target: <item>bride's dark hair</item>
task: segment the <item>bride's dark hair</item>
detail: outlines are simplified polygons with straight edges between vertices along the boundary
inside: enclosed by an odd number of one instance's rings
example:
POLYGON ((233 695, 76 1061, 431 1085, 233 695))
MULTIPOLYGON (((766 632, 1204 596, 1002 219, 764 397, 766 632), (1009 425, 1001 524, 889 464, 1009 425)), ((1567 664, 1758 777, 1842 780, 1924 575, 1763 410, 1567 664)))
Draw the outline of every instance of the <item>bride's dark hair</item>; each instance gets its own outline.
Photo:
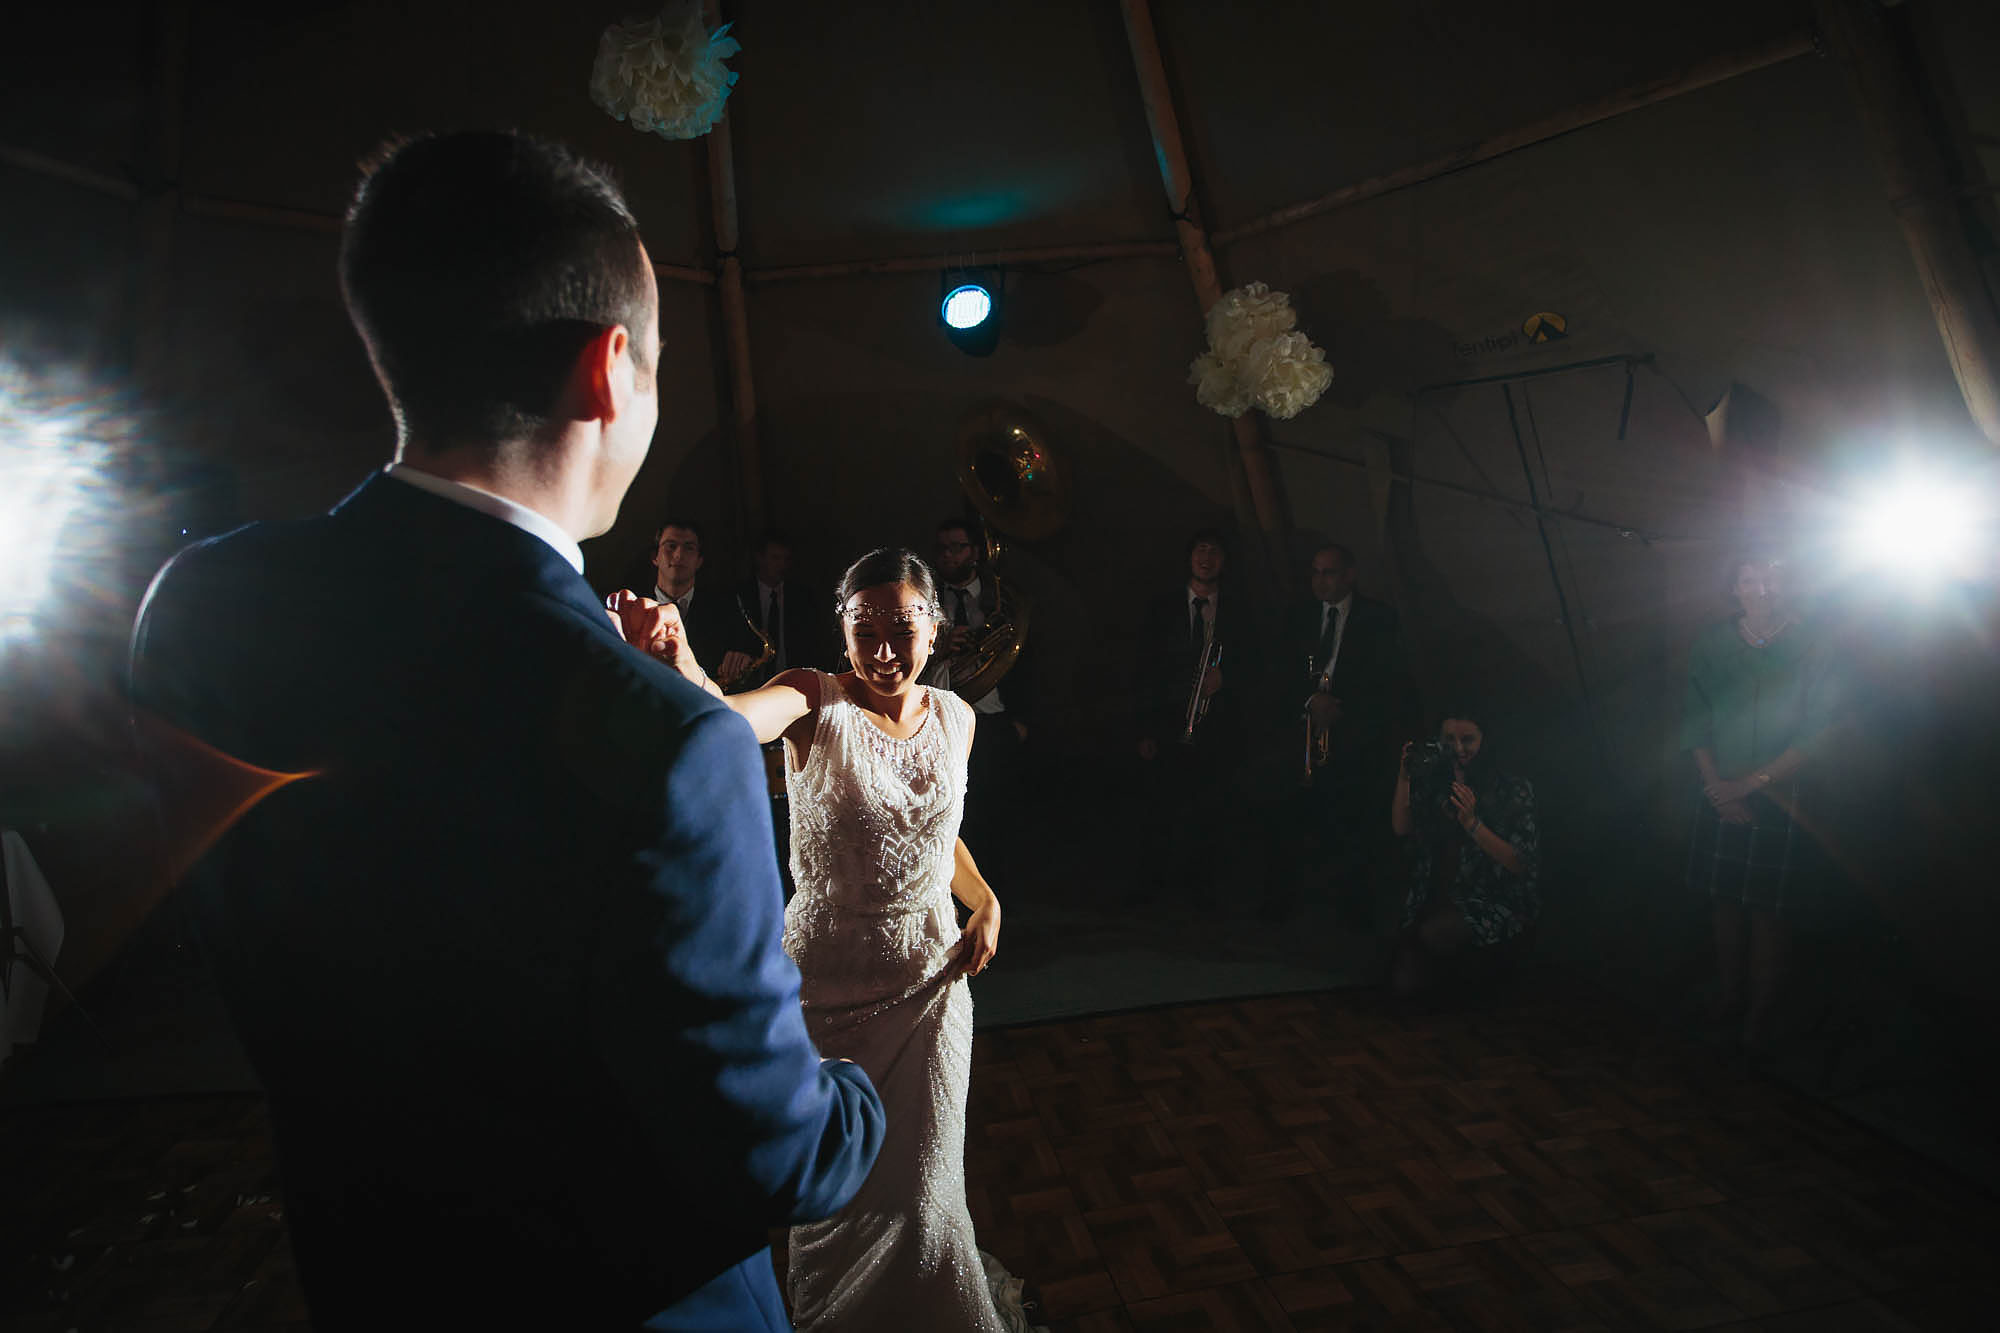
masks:
POLYGON ((843 614, 850 598, 862 589, 885 584, 905 584, 918 592, 935 618, 942 620, 935 576, 929 565, 910 549, 882 547, 865 554, 848 567, 838 585, 835 616, 843 614))

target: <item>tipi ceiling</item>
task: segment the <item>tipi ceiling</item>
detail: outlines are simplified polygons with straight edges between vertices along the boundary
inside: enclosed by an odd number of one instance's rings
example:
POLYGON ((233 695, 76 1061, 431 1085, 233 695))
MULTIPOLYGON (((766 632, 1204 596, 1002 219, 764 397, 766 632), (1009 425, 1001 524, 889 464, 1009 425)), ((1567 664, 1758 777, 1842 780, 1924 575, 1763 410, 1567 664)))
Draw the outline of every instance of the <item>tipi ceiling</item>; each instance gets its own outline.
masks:
MULTIPOLYGON (((730 108, 741 187, 745 262, 766 266, 883 255, 1172 237, 1117 5, 1073 2, 846 4, 749 0, 724 8, 744 46, 730 108)), ((1497 7, 1455 0, 1402 3, 1168 3, 1155 14, 1210 224, 1218 230, 1715 56, 1806 30, 1808 8, 1796 0, 1715 0, 1648 8, 1562 0, 1497 7)), ((591 104, 586 85, 598 31, 622 15, 615 4, 361 2, 190 6, 181 182, 191 193, 334 216, 343 204, 356 158, 390 129, 509 124, 565 138, 617 166, 661 260, 689 262, 702 256, 697 152, 618 125, 591 104)), ((143 39, 152 5, 96 6, 87 36, 54 7, 15 17, 1 105, 9 143, 117 175, 133 167, 149 124, 143 39)))

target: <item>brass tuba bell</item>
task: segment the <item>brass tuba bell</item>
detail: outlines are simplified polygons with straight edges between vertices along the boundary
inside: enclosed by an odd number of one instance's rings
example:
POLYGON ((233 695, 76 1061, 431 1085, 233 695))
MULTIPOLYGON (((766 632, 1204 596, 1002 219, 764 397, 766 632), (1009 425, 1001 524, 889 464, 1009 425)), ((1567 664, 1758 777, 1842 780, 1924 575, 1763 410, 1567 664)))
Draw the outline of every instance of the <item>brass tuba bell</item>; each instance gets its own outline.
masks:
POLYGON ((985 539, 982 561, 995 586, 995 604, 966 651, 947 662, 950 689, 972 702, 992 691, 1014 664, 1025 644, 1032 613, 1032 602, 1013 581, 1001 577, 999 566, 1005 554, 1001 534, 1024 541, 1040 540, 1058 531, 1066 520, 1070 500, 1067 478, 1049 446, 1045 429, 1028 413, 1010 404, 996 403, 979 408, 962 420, 956 435, 959 483, 982 519, 985 539))

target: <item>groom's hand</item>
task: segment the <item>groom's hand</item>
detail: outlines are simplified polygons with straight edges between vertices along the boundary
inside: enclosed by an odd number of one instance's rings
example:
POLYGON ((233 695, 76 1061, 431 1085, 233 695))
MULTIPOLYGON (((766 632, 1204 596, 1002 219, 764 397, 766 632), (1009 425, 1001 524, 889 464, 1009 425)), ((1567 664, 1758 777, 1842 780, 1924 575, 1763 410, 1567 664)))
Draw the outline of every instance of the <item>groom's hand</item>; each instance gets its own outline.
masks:
POLYGON ((659 603, 622 589, 607 596, 606 606, 627 642, 692 678, 698 668, 686 638, 678 607, 670 603, 659 603))

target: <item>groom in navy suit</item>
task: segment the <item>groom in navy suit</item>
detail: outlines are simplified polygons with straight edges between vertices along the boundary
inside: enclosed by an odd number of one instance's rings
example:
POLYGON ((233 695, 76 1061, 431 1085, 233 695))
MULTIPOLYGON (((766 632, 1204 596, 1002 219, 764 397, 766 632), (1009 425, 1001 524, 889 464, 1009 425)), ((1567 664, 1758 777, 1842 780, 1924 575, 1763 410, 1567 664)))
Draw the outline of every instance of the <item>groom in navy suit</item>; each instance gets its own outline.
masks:
POLYGON ((205 855, 184 884, 225 999, 267 1089, 298 1273, 316 1328, 786 1329, 765 1240, 769 1229, 836 1213, 868 1173, 883 1136, 882 1104, 858 1066, 820 1060, 801 1023, 797 972, 779 948, 781 893, 759 753, 746 722, 625 642, 584 580, 578 540, 609 529, 657 423, 658 291, 633 218, 610 180, 560 147, 508 134, 456 134, 391 144, 366 171, 342 236, 342 290, 398 422, 397 462, 321 517, 247 527, 180 552, 157 577, 134 629, 133 698, 154 751, 166 813, 203 804, 186 757, 214 754, 297 777, 255 805, 205 855))

